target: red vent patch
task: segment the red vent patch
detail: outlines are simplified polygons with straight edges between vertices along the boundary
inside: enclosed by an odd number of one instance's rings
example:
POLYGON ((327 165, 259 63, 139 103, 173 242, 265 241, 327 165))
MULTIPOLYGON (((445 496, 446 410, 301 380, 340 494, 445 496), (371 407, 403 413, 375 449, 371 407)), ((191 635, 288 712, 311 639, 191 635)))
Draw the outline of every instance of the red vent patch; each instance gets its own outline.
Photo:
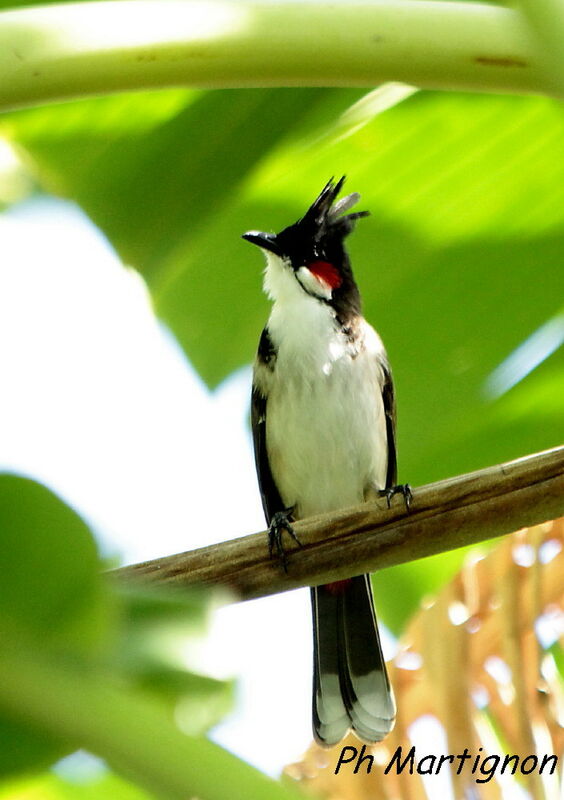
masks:
POLYGON ((323 585, 322 589, 323 588, 333 595, 338 595, 342 594, 346 591, 350 584, 352 579, 348 578, 343 580, 323 585))
POLYGON ((340 287, 342 283, 342 279, 337 268, 332 263, 324 261, 317 261, 307 264, 307 267, 312 274, 321 281, 328 285, 332 290, 340 287))

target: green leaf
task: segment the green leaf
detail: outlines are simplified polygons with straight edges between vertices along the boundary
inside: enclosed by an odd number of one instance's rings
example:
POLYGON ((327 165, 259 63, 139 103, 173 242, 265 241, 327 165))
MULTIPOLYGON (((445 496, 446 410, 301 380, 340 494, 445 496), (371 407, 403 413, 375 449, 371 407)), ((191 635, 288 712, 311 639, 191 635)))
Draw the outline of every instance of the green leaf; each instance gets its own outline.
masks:
POLYGON ((101 774, 77 776, 76 780, 68 779, 52 773, 13 782, 0 789, 0 800, 155 800, 155 795, 148 793, 108 771, 104 770, 101 774))
POLYGON ((12 720, 0 711, 0 780, 22 773, 33 771, 37 772, 48 767, 57 760, 70 753, 73 748, 58 738, 35 728, 31 725, 12 720))
MULTIPOLYGON (((3 119, 4 132, 26 148, 33 157, 39 178, 53 191, 76 200, 109 237, 124 260, 141 270, 152 287, 167 286, 179 271, 183 271, 183 250, 189 249, 206 224, 220 216, 224 207, 240 201, 236 189, 264 155, 286 136, 288 119, 294 127, 303 123, 327 93, 319 89, 252 91, 248 90, 203 92, 177 90, 76 102, 57 107, 7 114, 3 119)), ((346 92, 346 98, 357 97, 359 92, 346 92)))
POLYGON ((298 793, 266 777, 218 746, 201 737, 182 735, 164 708, 144 693, 125 686, 119 676, 84 669, 72 659, 54 659, 21 640, 17 648, 0 650, 0 708, 51 736, 71 741, 106 760, 123 775, 134 780, 160 797, 179 798, 197 796, 204 800, 222 800, 226 797, 236 800, 252 797, 258 800, 297 800, 298 793))
POLYGON ((0 800, 154 800, 155 796, 108 772, 104 771, 101 775, 83 776, 76 780, 69 780, 54 774, 46 774, 31 779, 19 780, 5 786, 0 792, 0 800))
MULTIPOLYGON (((6 474, 0 476, 0 561, 3 571, 0 587, 0 633, 4 647, 16 646, 19 634, 31 636, 38 650, 57 645, 81 653, 99 651, 108 634, 108 611, 110 607, 102 593, 96 549, 91 535, 84 522, 45 487, 25 478, 6 474)), ((27 769, 43 767, 70 750, 66 742, 15 721, 10 717, 0 716, 0 776, 27 769)))
POLYGON ((37 178, 49 191, 76 200, 110 239, 125 262, 140 270, 150 285, 158 314, 168 323, 204 376, 214 384, 252 357, 255 335, 266 309, 257 279, 260 269, 239 237, 257 219, 244 204, 244 185, 263 158, 276 149, 282 140, 310 135, 335 117, 363 94, 357 90, 298 89, 294 90, 248 90, 201 92, 177 90, 101 98, 3 115, 0 130, 29 153, 37 178), (242 309, 249 309, 249 322, 241 329, 242 309), (222 352, 212 369, 210 356, 222 352), (244 211, 233 221, 232 212, 244 211), (234 336, 224 336, 232 328, 234 336), (220 249, 208 248, 214 242, 220 249))
POLYGON ((379 571, 372 576, 373 591, 379 619, 397 636, 401 634, 406 624, 419 607, 425 597, 431 597, 438 592, 445 582, 457 572, 469 547, 464 549, 427 558, 379 571))
POLYGON ((184 670, 167 668, 158 669, 152 668, 136 675, 135 685, 161 702, 165 700, 171 711, 171 715, 182 732, 191 735, 203 735, 222 720, 233 707, 234 697, 234 683, 218 680, 184 670))
POLYGON ((13 626, 25 628, 44 645, 71 641, 73 648, 89 651, 100 646, 106 637, 108 607, 102 591, 96 547, 89 529, 77 514, 45 487, 29 479, 4 473, 0 478, 0 562, 3 566, 3 576, 0 582, 0 630, 8 630, 13 626))
MULTIPOLYGON (((204 741, 192 745, 179 731, 195 736, 220 720, 232 703, 232 685, 181 669, 179 665, 187 657, 195 635, 201 636, 208 609, 208 594, 131 586, 118 588, 100 578, 100 565, 90 531, 81 519, 46 488, 33 481, 13 475, 0 475, 0 561, 5 571, 0 587, 0 632, 3 643, 0 653, 0 775, 4 778, 23 771, 36 771, 78 748, 87 746, 128 773, 132 768, 139 781, 174 796, 183 796, 180 787, 200 779, 189 769, 179 776, 171 775, 169 747, 188 758, 214 758, 204 741), (135 745, 125 744, 129 728, 140 725, 135 745), (153 738, 164 737, 160 751, 153 738), (138 749, 145 749, 145 756, 139 758, 138 749)), ((214 793, 213 779, 206 791, 214 793)))
POLYGON ((561 643, 557 641, 549 647, 549 651, 554 659, 554 665, 559 675, 564 679, 564 649, 561 643))
POLYGON ((213 679, 189 670, 191 655, 197 648, 206 631, 210 608, 210 593, 206 591, 179 589, 172 587, 146 587, 132 584, 116 587, 122 605, 121 624, 111 662, 127 679, 129 684, 160 703, 183 731, 192 735, 203 734, 220 721, 233 706, 234 687, 232 682, 213 679))

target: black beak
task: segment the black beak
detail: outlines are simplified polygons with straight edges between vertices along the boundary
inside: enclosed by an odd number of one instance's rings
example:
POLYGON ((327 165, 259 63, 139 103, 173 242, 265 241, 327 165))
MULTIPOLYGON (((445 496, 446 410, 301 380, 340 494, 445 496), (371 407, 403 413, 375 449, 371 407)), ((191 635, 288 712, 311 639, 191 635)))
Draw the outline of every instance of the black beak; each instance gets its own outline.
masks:
POLYGON ((267 250, 279 256, 283 255, 282 254, 276 240, 276 234, 267 233, 256 231, 251 231, 242 235, 242 238, 251 243, 256 245, 265 250, 267 250))

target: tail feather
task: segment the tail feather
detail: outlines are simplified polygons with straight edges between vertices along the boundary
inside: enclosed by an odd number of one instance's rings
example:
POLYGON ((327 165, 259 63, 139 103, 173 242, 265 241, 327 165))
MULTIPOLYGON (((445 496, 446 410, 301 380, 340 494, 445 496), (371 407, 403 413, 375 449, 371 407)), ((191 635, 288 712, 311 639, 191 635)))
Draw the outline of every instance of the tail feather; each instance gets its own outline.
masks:
POLYGON ((324 587, 311 587, 314 638, 313 722, 314 736, 320 744, 332 744, 343 738, 350 727, 350 721, 341 692, 339 662, 340 641, 337 635, 341 601, 338 595, 324 590, 324 587))
POLYGON ((314 663, 313 718, 314 734, 317 741, 326 746, 332 746, 342 739, 350 728, 365 742, 376 742, 382 740, 392 728, 395 720, 395 704, 384 661, 376 621, 369 579, 366 574, 335 584, 311 588, 314 629, 314 663))

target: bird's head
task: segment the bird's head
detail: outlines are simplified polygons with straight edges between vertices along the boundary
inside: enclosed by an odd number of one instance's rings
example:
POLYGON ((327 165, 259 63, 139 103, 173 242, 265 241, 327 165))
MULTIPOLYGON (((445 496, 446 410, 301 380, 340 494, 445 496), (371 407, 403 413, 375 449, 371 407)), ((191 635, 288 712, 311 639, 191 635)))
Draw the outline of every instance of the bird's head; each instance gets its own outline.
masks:
POLYGON ((355 219, 369 215, 367 211, 346 213, 361 198, 357 192, 336 200, 345 180, 344 175, 338 182, 329 181, 303 217, 277 234, 252 231, 243 234, 244 239, 259 246, 265 253, 267 260, 265 286, 268 294, 276 300, 297 290, 322 302, 330 304, 339 311, 341 306, 358 314, 360 303, 358 292, 352 273, 349 258, 344 246, 344 239, 353 230, 355 219))

